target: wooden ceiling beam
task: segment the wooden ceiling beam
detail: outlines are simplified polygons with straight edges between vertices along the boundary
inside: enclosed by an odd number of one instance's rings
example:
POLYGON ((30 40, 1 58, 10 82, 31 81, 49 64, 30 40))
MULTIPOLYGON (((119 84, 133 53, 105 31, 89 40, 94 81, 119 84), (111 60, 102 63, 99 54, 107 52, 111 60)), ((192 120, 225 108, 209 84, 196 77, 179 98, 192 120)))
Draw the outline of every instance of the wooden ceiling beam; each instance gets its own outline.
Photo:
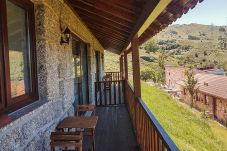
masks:
POLYGON ((81 9, 82 10, 78 9, 77 12, 81 17, 83 19, 81 15, 82 15, 92 18, 97 18, 98 20, 98 22, 108 22, 106 23, 111 24, 117 27, 122 28, 130 28, 130 29, 132 28, 132 24, 128 24, 120 23, 119 21, 115 20, 112 18, 107 18, 107 16, 103 16, 98 14, 93 13, 89 11, 81 9))
POLYGON ((82 13, 93 18, 95 18, 95 17, 100 19, 101 20, 107 20, 119 25, 120 26, 127 27, 125 28, 132 27, 133 25, 133 23, 122 19, 112 15, 102 14, 98 13, 100 12, 95 12, 85 8, 81 7, 78 5, 73 5, 73 9, 74 7, 76 11, 80 16, 80 12, 82 15, 82 13))
POLYGON ((124 43, 124 42, 118 39, 105 38, 101 35, 98 35, 97 33, 96 37, 102 41, 107 41, 112 43, 113 44, 114 43, 121 44, 121 47, 124 43))
POLYGON ((121 27, 113 22, 111 22, 107 20, 103 21, 105 20, 101 20, 97 18, 93 18, 84 14, 80 13, 80 17, 81 15, 83 19, 86 23, 88 23, 96 25, 108 27, 115 30, 120 32, 123 33, 130 34, 130 30, 132 29, 129 28, 121 27))
POLYGON ((110 31, 110 32, 114 34, 118 34, 122 36, 123 37, 128 37, 128 34, 122 33, 113 29, 112 29, 108 27, 97 25, 93 25, 90 23, 88 23, 88 27, 91 29, 95 29, 106 32, 110 31))
POLYGON ((137 16, 138 15, 133 13, 133 14, 120 10, 112 5, 108 2, 109 3, 100 2, 88 0, 76 0, 71 1, 71 2, 74 7, 76 5, 87 9, 96 13, 105 14, 110 16, 114 16, 132 23, 136 20, 137 16))
POLYGON ((105 0, 97 0, 95 1, 105 3, 122 10, 123 11, 124 11, 134 14, 139 14, 141 12, 141 8, 143 8, 143 3, 144 5, 145 0, 138 0, 140 1, 136 0, 107 0, 109 1, 105 0))
POLYGON ((101 38, 97 36, 97 37, 100 41, 102 43, 106 45, 112 46, 116 46, 121 47, 125 44, 121 42, 108 39, 99 39, 101 38))
POLYGON ((112 39, 117 40, 121 42, 125 43, 126 39, 126 37, 124 40, 118 37, 113 36, 101 33, 102 32, 95 32, 95 34, 103 37, 103 39, 112 39))
MULTIPOLYGON (((119 42, 115 41, 112 41, 108 39, 102 40, 100 39, 100 43, 101 43, 106 46, 116 47, 121 48, 123 44, 119 42)), ((99 40, 99 37, 97 37, 98 38, 99 40)))

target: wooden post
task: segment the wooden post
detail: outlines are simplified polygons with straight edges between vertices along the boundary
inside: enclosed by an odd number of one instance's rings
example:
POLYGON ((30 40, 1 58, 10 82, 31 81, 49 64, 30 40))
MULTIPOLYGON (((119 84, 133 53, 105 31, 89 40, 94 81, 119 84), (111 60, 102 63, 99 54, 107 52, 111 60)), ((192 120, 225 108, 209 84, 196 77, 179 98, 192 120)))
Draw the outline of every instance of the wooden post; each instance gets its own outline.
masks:
POLYGON ((120 78, 123 79, 123 72, 124 74, 123 65, 123 55, 121 55, 120 58, 120 78))
POLYGON ((131 43, 132 51, 132 61, 133 77, 133 81, 134 87, 135 97, 141 97, 141 89, 140 74, 140 67, 139 54, 139 50, 138 39, 137 34, 133 39, 131 43))
POLYGON ((128 80, 128 63, 127 54, 128 53, 124 52, 124 79, 127 80, 128 80))

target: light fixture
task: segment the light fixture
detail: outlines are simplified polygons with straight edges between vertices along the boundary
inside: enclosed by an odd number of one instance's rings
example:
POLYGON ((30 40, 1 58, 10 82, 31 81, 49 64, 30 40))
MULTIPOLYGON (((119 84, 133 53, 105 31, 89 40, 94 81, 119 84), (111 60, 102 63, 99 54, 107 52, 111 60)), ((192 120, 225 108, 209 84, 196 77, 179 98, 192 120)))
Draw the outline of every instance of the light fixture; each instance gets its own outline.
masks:
POLYGON ((69 43, 71 32, 70 30, 67 26, 63 32, 62 36, 61 37, 60 43, 61 45, 64 44, 69 44, 69 43))

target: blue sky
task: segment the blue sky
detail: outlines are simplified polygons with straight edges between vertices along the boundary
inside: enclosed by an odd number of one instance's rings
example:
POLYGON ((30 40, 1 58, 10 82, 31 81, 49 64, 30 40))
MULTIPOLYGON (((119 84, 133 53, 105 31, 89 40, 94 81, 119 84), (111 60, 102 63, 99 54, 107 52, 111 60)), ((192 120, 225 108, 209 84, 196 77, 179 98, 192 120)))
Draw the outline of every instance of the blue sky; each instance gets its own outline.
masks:
POLYGON ((185 14, 175 22, 172 24, 187 24, 194 23, 210 25, 212 24, 217 25, 227 25, 227 0, 204 0, 203 2, 198 4, 194 9, 190 10, 189 11, 187 14, 185 14))

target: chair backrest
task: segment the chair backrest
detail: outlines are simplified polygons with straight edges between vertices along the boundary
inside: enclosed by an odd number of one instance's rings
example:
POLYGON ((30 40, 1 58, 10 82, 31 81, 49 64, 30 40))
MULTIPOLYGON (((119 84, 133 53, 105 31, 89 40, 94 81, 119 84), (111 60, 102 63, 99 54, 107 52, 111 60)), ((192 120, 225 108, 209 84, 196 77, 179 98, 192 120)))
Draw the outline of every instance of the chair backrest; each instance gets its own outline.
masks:
POLYGON ((76 108, 75 116, 76 114, 76 116, 80 116, 80 113, 90 111, 93 113, 90 115, 95 116, 95 113, 96 109, 95 105, 78 105, 76 108))
POLYGON ((63 148, 71 147, 75 147, 73 148, 80 150, 78 151, 82 151, 83 140, 83 136, 82 132, 52 132, 50 137, 51 141, 50 143, 51 149, 51 151, 55 151, 55 148, 58 147, 65 147, 63 148))

